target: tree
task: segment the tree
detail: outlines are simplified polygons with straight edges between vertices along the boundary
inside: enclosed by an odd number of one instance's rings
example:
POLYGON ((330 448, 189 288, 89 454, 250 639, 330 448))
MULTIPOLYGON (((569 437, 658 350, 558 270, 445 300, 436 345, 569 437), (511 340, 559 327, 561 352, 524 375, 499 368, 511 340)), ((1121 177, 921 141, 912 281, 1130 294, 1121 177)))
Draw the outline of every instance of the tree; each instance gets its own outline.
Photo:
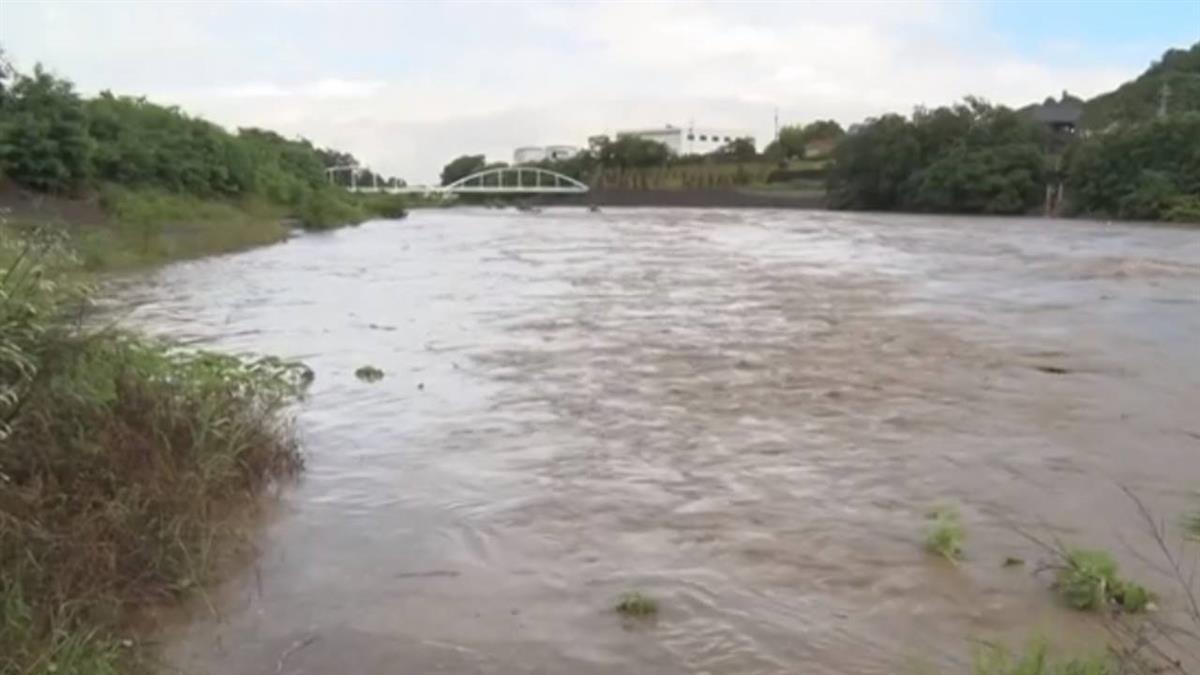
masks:
POLYGON ((622 169, 661 166, 667 163, 671 155, 670 149, 662 143, 632 135, 621 135, 614 141, 604 143, 599 147, 598 155, 600 163, 607 167, 613 167, 622 169))
POLYGON ((749 138, 737 138, 715 150, 715 155, 719 158, 741 161, 749 161, 754 160, 757 156, 757 152, 753 140, 749 138))
POLYGON ((1194 221, 1197 215, 1195 206, 1200 200, 1200 112, 1118 127, 1108 133, 1094 135, 1072 148, 1067 159, 1067 186, 1070 203, 1076 212, 1109 217, 1155 220, 1164 219, 1194 221))
POLYGON ((88 175, 92 142, 88 135, 83 105, 70 82, 54 77, 38 65, 31 76, 17 77, 5 97, 3 119, 0 123, 0 167, 7 176, 34 189, 57 192, 70 192, 80 189, 88 175))
POLYGON ((854 208, 876 210, 889 210, 899 208, 905 201, 906 181, 920 168, 921 148, 912 124, 900 115, 891 114, 866 121, 859 129, 843 138, 835 151, 829 179, 830 202, 837 208, 854 208))
POLYGON ((0 109, 3 108, 4 103, 8 89, 11 85, 12 80, 16 77, 16 72, 8 58, 2 46, 0 46, 0 109))
POLYGON ((776 160, 801 159, 806 156, 808 145, 816 141, 835 141, 844 135, 844 130, 835 120, 818 120, 806 125, 787 125, 779 130, 778 138, 764 149, 764 154, 776 160))
POLYGON ((460 179, 482 170, 487 166, 486 157, 483 155, 463 155, 446 164, 441 173, 441 183, 443 186, 448 185, 460 179))
POLYGON ((896 114, 869 120, 843 137, 834 151, 829 187, 832 205, 839 208, 894 209, 972 213, 1024 213, 1039 205, 1047 175, 1044 148, 1045 128, 1013 110, 968 97, 960 104, 932 109, 917 108, 910 120, 896 114))

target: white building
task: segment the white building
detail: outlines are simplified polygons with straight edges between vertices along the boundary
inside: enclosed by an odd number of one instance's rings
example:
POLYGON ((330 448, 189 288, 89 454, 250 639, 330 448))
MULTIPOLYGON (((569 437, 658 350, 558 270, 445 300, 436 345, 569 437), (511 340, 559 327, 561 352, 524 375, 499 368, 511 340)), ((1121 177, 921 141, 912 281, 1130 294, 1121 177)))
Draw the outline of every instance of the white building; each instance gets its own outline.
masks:
POLYGON ((552 145, 545 148, 546 156, 547 159, 555 161, 569 159, 579 154, 582 150, 578 147, 569 145, 552 145))
POLYGON ((754 142, 752 133, 745 130, 722 128, 693 127, 685 128, 668 125, 664 127, 643 129, 623 130, 616 132, 616 137, 633 136, 662 143, 676 155, 695 154, 708 154, 739 138, 748 138, 754 142))
POLYGON ((580 153, 580 148, 569 145, 552 145, 548 146, 525 146, 515 149, 513 157, 513 164, 528 164, 547 160, 556 161, 568 159, 580 153))
POLYGON ((546 148, 539 146, 525 146, 517 148, 514 152, 513 158, 514 164, 525 164, 543 161, 546 157, 546 148))

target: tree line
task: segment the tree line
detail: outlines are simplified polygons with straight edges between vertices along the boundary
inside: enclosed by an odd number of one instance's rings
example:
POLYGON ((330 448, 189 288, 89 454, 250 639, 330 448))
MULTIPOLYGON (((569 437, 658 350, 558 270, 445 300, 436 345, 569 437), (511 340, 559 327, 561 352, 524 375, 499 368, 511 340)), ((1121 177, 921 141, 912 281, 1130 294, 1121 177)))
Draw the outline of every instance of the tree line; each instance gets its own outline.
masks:
MULTIPOLYGON (((306 139, 289 139, 266 129, 244 128, 232 133, 211 122, 185 114, 176 107, 156 104, 142 97, 120 96, 105 91, 93 98, 80 97, 71 82, 36 66, 31 74, 16 73, 0 51, 0 175, 35 191, 77 196, 105 184, 154 189, 212 199, 260 198, 287 208, 311 225, 327 225, 350 211, 345 193, 332 187, 326 168, 357 163, 351 154, 315 146, 306 139)), ((334 174, 335 182, 349 182, 345 174, 334 174)), ((370 184, 373 176, 360 176, 360 184, 370 184)))
POLYGON ((835 147, 828 177, 829 202, 834 208, 989 214, 1022 214, 1042 211, 1048 203, 1061 214, 1123 219, 1200 222, 1200 46, 1200 42, 1186 50, 1170 50, 1136 80, 1086 102, 1064 96, 1062 101, 1077 104, 1081 116, 1073 130, 1053 130, 1024 111, 1016 111, 972 98, 951 106, 917 110, 910 116, 887 114, 853 126, 835 147))

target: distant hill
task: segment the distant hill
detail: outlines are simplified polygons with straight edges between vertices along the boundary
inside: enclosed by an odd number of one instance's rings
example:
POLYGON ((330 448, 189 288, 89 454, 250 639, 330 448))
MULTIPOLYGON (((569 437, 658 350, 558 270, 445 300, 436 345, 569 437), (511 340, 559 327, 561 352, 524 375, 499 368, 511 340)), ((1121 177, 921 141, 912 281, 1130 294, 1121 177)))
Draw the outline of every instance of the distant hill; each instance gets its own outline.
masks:
POLYGON ((1165 52, 1162 58, 1153 64, 1139 77, 1122 85, 1115 90, 1098 96, 1084 103, 1082 121, 1084 128, 1101 129, 1115 122, 1135 122, 1150 119, 1158 113, 1164 85, 1168 88, 1168 113, 1173 114, 1185 111, 1200 111, 1200 41, 1186 49, 1171 49, 1165 52))

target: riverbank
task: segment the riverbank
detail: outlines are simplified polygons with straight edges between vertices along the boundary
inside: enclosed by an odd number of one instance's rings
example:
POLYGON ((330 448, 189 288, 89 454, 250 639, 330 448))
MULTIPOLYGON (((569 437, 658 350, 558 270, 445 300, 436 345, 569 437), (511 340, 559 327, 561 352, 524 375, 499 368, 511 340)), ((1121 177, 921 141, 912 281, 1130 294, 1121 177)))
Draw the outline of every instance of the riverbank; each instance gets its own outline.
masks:
POLYGON ((747 188, 725 189, 615 189, 595 188, 584 195, 554 196, 539 202, 548 205, 566 205, 583 206, 705 208, 766 208, 789 209, 825 209, 825 197, 824 192, 776 190, 747 188))
POLYGON ((304 368, 272 359, 248 360, 221 354, 181 350, 175 345, 119 330, 90 328, 83 320, 90 290, 78 281, 82 274, 270 243, 284 228, 273 214, 177 198, 154 200, 143 195, 102 206, 94 201, 49 199, 18 204, 22 226, 0 221, 0 361, 0 673, 154 673, 158 668, 134 623, 144 609, 175 603, 206 585, 247 540, 244 524, 260 493, 300 469, 300 455, 283 410, 308 381, 304 368), (148 219, 181 208, 191 208, 188 222, 148 219))
POLYGON ((100 272, 122 270, 248 249, 284 241, 293 229, 323 229, 356 224, 371 218, 403 218, 407 212, 405 198, 392 195, 353 195, 341 192, 334 197, 310 200, 297 209, 288 209, 255 197, 239 200, 204 199, 189 195, 148 189, 129 189, 111 185, 81 197, 68 197, 31 191, 0 179, 0 213, 5 213, 12 226, 28 230, 47 226, 65 232, 83 271, 100 272))

